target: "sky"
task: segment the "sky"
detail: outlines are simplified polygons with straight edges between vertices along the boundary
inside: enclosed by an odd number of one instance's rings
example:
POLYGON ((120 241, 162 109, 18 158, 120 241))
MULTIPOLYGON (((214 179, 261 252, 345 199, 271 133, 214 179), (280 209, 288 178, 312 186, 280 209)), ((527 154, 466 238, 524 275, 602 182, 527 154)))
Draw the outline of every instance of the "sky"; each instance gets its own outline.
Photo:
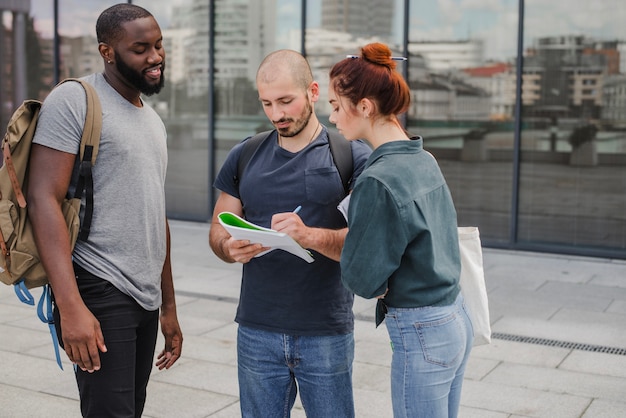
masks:
MULTIPOLYGON (((518 0, 411 0, 410 37, 411 41, 464 40, 472 38, 485 39, 487 59, 506 59, 515 55, 517 42, 518 10, 518 0)), ((525 48, 531 46, 534 39, 539 37, 561 35, 586 35, 601 40, 626 40, 626 8, 623 0, 596 0, 592 2, 577 0, 524 0, 525 17, 525 48)), ((100 11, 117 2, 109 0, 59 0, 61 17, 60 30, 63 35, 76 36, 94 32, 95 20, 100 11), (86 3, 91 7, 85 11, 86 3)), ((283 36, 300 25, 300 2, 296 0, 276 0, 277 10, 278 36, 283 36)), ((47 36, 52 36, 52 0, 31 0, 32 13, 36 18, 36 27, 47 36)), ((163 28, 167 27, 173 5, 181 4, 190 0, 173 0, 161 1, 142 0, 134 2, 149 9, 155 16, 163 28)), ((312 28, 320 25, 320 0, 308 0, 309 24, 312 28)), ((403 10, 403 0, 390 0, 395 2, 398 18, 403 10)), ((394 25, 399 34, 401 21, 394 25)), ((10 14, 5 14, 5 21, 9 18, 10 14)))

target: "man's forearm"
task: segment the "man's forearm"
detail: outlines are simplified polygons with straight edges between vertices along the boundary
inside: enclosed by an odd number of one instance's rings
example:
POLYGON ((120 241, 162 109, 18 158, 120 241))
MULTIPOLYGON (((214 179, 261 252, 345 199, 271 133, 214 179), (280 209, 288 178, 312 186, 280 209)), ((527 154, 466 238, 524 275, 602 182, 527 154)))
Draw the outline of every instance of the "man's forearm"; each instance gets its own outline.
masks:
POLYGON ((310 228, 310 232, 305 242, 302 243, 305 248, 314 250, 335 261, 339 261, 340 259, 343 246, 348 230, 348 228, 344 228, 336 230, 321 228, 310 228))
POLYGON ((235 261, 229 255, 225 246, 226 242, 230 237, 227 231, 218 223, 213 222, 211 225, 209 236, 209 243, 212 250, 217 257, 224 261, 228 263, 234 263, 235 261))

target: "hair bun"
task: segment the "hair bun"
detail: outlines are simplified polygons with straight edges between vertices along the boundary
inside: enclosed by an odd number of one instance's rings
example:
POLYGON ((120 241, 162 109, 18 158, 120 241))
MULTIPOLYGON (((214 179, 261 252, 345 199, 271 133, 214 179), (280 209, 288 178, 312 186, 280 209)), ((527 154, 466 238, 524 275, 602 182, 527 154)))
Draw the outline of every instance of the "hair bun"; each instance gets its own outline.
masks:
POLYGON ((386 44, 380 43, 371 43, 361 48, 361 55, 363 59, 372 63, 383 66, 387 67, 393 71, 396 67, 396 62, 392 58, 392 52, 386 44))

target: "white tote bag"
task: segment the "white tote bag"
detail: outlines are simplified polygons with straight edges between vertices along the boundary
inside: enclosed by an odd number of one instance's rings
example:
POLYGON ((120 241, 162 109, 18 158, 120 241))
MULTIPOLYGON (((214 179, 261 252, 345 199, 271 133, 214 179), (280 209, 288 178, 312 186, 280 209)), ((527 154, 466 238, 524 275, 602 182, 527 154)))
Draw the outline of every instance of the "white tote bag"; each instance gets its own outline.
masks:
POLYGON ((483 261, 481 244, 479 232, 477 227, 458 227, 458 231, 461 261, 461 270, 460 285, 462 294, 471 319, 474 331, 474 346, 488 344, 491 342, 491 332, 487 294, 484 276, 483 261))

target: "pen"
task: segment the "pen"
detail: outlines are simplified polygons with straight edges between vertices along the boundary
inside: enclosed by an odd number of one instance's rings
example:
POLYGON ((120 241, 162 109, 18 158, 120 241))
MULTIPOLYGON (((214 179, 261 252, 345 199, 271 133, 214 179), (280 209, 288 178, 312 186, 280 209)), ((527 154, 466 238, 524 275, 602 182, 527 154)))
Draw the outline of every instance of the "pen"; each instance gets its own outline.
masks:
POLYGON ((301 210, 302 206, 299 205, 299 206, 294 209, 293 213, 296 214, 301 210))

